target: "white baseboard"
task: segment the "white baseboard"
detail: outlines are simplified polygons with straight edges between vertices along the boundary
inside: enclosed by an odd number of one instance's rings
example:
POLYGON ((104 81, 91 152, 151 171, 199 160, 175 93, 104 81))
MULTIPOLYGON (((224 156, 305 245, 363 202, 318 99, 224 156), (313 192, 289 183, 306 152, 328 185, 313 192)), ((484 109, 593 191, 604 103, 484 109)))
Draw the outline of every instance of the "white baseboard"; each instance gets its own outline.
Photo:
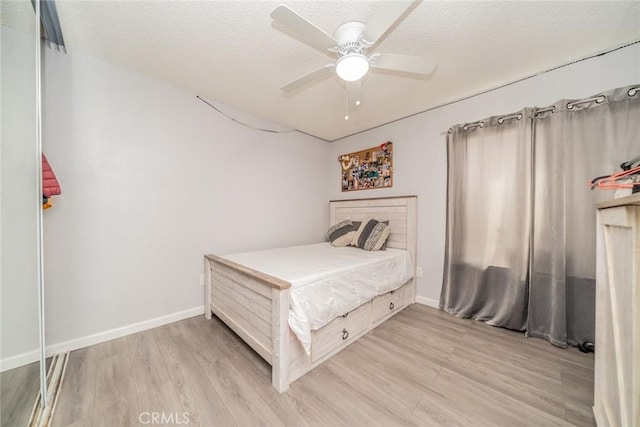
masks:
MULTIPOLYGON (((143 331, 174 322, 199 315, 204 313, 204 306, 199 306, 190 309, 151 319, 91 335, 56 344, 48 345, 45 352, 47 358, 55 354, 79 349, 143 331)), ((39 360, 40 354, 38 350, 24 353, 0 360, 0 372, 6 371, 35 362, 39 360)))
POLYGON ((437 300, 424 297, 420 296, 416 296, 416 303, 422 304, 431 307, 440 309, 439 308, 439 301, 437 300))
MULTIPOLYGON (((79 349, 111 340, 181 320, 199 315, 204 313, 204 306, 199 306, 193 308, 118 328, 60 343, 49 345, 46 348, 46 357, 56 354, 79 349)), ((39 360, 39 350, 24 353, 0 360, 0 373, 9 370, 35 362, 39 360)), ((439 308, 439 301, 421 296, 416 296, 416 303, 422 304, 430 307, 439 308)))
POLYGON ((7 371, 19 367, 35 362, 39 360, 39 356, 40 354, 38 350, 27 352, 0 360, 0 372, 7 371))

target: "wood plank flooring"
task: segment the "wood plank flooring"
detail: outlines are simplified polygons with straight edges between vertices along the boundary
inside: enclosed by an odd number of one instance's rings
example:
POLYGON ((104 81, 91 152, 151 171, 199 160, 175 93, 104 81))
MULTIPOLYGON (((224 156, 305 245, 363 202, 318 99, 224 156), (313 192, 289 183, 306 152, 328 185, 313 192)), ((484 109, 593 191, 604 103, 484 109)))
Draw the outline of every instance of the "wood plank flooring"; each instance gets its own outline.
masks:
POLYGON ((72 352, 53 422, 53 426, 130 426, 153 425, 151 416, 157 417, 155 425, 227 426, 376 426, 414 425, 421 426, 595 426, 591 410, 593 398, 593 355, 582 354, 576 349, 559 349, 540 339, 526 339, 523 334, 489 326, 481 322, 460 319, 441 311, 421 305, 412 305, 292 385, 287 393, 279 394, 270 385, 270 366, 215 317, 211 322, 200 316, 72 352))
POLYGON ((24 426, 28 424, 33 409, 40 390, 39 362, 36 362, 17 368, 0 373, 0 426, 7 427, 24 426))

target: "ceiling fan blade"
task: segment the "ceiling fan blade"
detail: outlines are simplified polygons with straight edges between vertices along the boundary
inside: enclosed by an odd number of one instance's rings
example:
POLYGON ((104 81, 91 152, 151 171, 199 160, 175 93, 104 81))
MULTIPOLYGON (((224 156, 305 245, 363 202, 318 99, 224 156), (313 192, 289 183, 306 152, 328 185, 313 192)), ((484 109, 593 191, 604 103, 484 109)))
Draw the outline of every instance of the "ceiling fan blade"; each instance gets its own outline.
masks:
POLYGON ((271 14, 272 18, 293 30, 307 41, 313 44, 327 49, 334 48, 338 43, 333 37, 286 6, 280 5, 275 8, 271 14))
POLYGON ((396 1, 386 1, 377 3, 377 8, 372 18, 367 22, 362 34, 362 39, 368 43, 375 44, 378 40, 398 19, 414 2, 413 0, 400 0, 396 1))
POLYGON ((328 64, 311 72, 287 84, 280 89, 286 93, 290 93, 295 91, 309 84, 323 79, 328 77, 333 74, 334 64, 328 64))
POLYGON ((423 75, 427 75, 434 71, 437 65, 433 59, 409 55, 397 54, 382 53, 373 55, 370 59, 371 66, 377 69, 406 72, 423 75))

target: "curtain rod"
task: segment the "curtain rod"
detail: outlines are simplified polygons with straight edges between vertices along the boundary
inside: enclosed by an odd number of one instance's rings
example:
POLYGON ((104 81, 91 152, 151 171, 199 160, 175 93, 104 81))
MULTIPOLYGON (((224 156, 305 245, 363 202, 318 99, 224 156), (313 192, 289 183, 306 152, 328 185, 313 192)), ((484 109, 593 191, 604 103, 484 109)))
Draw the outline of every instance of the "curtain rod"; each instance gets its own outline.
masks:
POLYGON ((573 107, 579 105, 595 101, 598 104, 602 103, 607 98, 603 95, 599 95, 599 96, 577 101, 567 103, 566 106, 567 109, 573 109, 573 107))
MULTIPOLYGON (((567 103, 567 108, 571 110, 574 106, 589 102, 601 103, 606 99, 606 95, 599 95, 599 96, 577 101, 567 103)), ((534 118, 543 113, 550 112, 555 114, 556 108, 555 104, 549 107, 535 108, 533 111, 534 118)), ((503 124, 505 120, 513 119, 515 118, 519 120, 522 118, 522 113, 516 113, 514 114, 498 118, 498 123, 503 124)), ((630 87, 627 93, 630 96, 634 96, 640 92, 640 86, 630 87)), ((467 124, 464 130, 479 126, 481 122, 476 122, 467 124)), ((441 135, 452 134, 452 128, 449 129, 440 133, 441 135)), ((483 127, 483 124, 479 127, 483 127)))
POLYGON ((555 113, 556 107, 555 109, 555 105, 553 106, 544 108, 536 109, 534 113, 534 117, 535 117, 542 113, 549 112, 555 113))
POLYGON ((510 120, 514 119, 521 120, 523 116, 523 114, 521 113, 514 113, 514 114, 498 118, 498 120, 497 120, 499 124, 503 124, 505 120, 510 120))
MULTIPOLYGON (((569 111, 576 106, 592 102, 600 104, 606 100, 606 95, 597 95, 597 96, 575 101, 567 102, 566 107, 569 111)), ((542 113, 548 112, 555 113, 556 109, 555 105, 543 108, 533 108, 533 119, 537 118, 542 113)), ((523 118, 523 113, 516 113, 509 115, 497 118, 498 124, 503 124, 507 120, 515 119, 519 120, 523 118)), ((484 128, 484 121, 476 121, 478 122, 468 123, 463 125, 463 130, 466 131, 476 127, 484 128)), ((630 87, 627 93, 630 97, 635 96, 640 90, 640 86, 630 87)), ((440 134, 449 134, 453 133, 453 126, 446 131, 440 134)))

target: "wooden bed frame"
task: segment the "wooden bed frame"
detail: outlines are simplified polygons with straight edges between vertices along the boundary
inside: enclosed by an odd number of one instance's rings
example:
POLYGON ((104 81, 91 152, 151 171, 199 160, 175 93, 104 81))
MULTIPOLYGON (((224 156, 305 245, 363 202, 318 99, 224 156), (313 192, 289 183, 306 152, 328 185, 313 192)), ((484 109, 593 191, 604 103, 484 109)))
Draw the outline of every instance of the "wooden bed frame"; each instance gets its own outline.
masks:
MULTIPOLYGON (((291 383, 341 350, 410 304, 415 303, 415 279, 411 280, 395 291, 376 297, 348 313, 333 320, 317 331, 312 331, 311 356, 306 353, 288 325, 290 283, 243 266, 215 255, 205 255, 206 288, 205 293, 206 304, 205 315, 209 320, 215 314, 272 366, 272 384, 280 392, 286 391, 291 383)), ((350 200, 330 201, 330 225, 344 219, 359 220, 373 218, 381 221, 388 220, 391 230, 386 246, 409 250, 415 269, 416 261, 417 196, 411 196, 350 200)))

